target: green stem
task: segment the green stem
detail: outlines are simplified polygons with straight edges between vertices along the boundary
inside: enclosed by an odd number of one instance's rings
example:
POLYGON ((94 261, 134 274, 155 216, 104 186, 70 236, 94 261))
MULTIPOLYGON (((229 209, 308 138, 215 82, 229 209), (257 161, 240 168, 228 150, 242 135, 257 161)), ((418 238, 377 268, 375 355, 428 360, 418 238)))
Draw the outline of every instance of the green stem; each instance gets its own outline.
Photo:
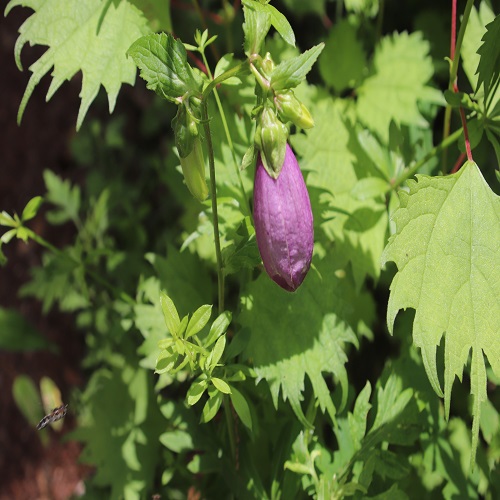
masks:
POLYGON ((66 253, 62 251, 31 230, 25 227, 25 228, 30 239, 57 255, 69 259, 73 263, 79 266, 82 266, 85 273, 90 276, 93 280, 100 284, 112 292, 117 297, 123 300, 132 306, 137 302, 129 295, 125 291, 121 290, 110 283, 97 273, 85 267, 84 263, 75 259, 66 253))
POLYGON ((212 80, 203 92, 202 96, 202 100, 206 100, 206 99, 217 85, 230 78, 246 71, 249 68, 247 67, 248 61, 246 60, 228 70, 220 75, 216 78, 212 80))
POLYGON ((428 152, 423 158, 418 161, 411 167, 404 171, 393 183, 393 187, 394 189, 398 187, 410 177, 414 175, 421 167, 440 152, 459 139, 463 132, 462 129, 457 129, 454 133, 450 135, 438 145, 428 152))
POLYGON ((209 122, 207 100, 204 98, 202 102, 202 118, 208 150, 210 179, 211 199, 213 221, 214 233, 214 240, 216 253, 218 284, 218 310, 220 315, 224 310, 224 278, 222 257, 220 241, 218 215, 215 166, 213 146, 209 122))
MULTIPOLYGON (((234 147, 225 115, 222 104, 220 99, 216 88, 214 88, 214 94, 219 113, 221 118, 226 138, 228 142, 232 155, 234 165, 240 185, 240 188, 242 192, 244 204, 248 214, 250 214, 251 210, 244 186, 238 162, 236 158, 234 147)), ((213 78, 212 73, 209 66, 204 52, 202 52, 202 57, 209 76, 212 81, 213 78)))

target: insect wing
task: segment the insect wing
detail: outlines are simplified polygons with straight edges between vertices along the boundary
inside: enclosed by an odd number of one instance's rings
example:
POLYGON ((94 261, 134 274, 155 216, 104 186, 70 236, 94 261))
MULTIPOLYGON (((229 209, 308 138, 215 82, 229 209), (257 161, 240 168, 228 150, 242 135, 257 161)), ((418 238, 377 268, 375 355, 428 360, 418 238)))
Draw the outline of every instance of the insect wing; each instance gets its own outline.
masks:
POLYGON ((39 423, 36 428, 37 430, 41 430, 49 424, 57 421, 61 419, 66 415, 67 411, 68 404, 58 407, 53 409, 51 413, 45 416, 39 423))

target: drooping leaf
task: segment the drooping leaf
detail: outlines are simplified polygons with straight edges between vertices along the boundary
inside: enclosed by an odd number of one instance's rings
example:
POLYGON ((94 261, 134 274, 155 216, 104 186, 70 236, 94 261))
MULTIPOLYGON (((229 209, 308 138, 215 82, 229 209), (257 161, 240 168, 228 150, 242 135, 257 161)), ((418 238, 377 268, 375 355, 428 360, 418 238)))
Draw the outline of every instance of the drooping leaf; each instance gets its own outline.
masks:
POLYGON ((344 365, 347 360, 346 351, 348 343, 357 344, 357 338, 351 326, 353 322, 351 314, 356 301, 353 287, 349 279, 335 276, 332 261, 322 261, 316 264, 319 272, 311 271, 299 289, 293 294, 282 291, 266 276, 262 276, 250 286, 242 301, 242 311, 238 319, 241 326, 252 333, 243 353, 244 357, 252 360, 258 379, 264 378, 269 384, 274 403, 277 407, 280 390, 284 400, 288 400, 297 416, 305 426, 310 427, 301 407, 306 374, 310 380, 321 409, 334 417, 336 410, 322 374, 333 373, 341 386, 344 400, 347 394, 347 375, 344 365))
POLYGON ((140 76, 147 82, 147 88, 152 90, 162 98, 178 103, 178 99, 188 92, 200 93, 202 83, 197 81, 191 68, 187 61, 187 56, 185 48, 182 42, 173 38, 170 34, 161 33, 147 35, 135 41, 127 52, 140 70, 140 76))
POLYGON ((409 35, 405 33, 396 34, 383 38, 374 55, 373 72, 358 89, 359 95, 357 113, 359 120, 379 136, 386 145, 389 138, 389 128, 391 120, 397 124, 414 125, 424 128, 429 125, 420 112, 418 106, 418 102, 429 102, 439 104, 445 104, 441 93, 427 84, 433 74, 433 65, 429 54, 429 45, 418 32, 409 35))
POLYGON ((477 447, 481 404, 487 399, 485 355, 496 374, 500 374, 500 242, 500 200, 489 188, 475 163, 467 162, 458 173, 437 179, 418 175, 418 182, 409 181, 410 193, 400 193, 400 207, 394 215, 396 233, 391 237, 382 257, 382 262, 394 261, 399 269, 392 283, 387 316, 387 322, 391 332, 398 310, 410 307, 416 310, 413 328, 414 343, 420 348, 428 377, 435 391, 442 396, 436 361, 436 350, 444 335, 444 392, 446 415, 449 414, 451 392, 455 375, 461 380, 464 366, 471 355, 471 392, 474 396, 473 411, 473 437, 472 460, 477 447))
POLYGON ((140 11, 126 0, 118 2, 104 2, 100 0, 69 0, 62 2, 58 0, 11 0, 6 9, 6 14, 15 6, 29 7, 35 11, 20 28, 20 35, 15 46, 15 57, 18 68, 22 70, 20 55, 24 44, 49 46, 48 50, 29 68, 32 73, 17 114, 20 122, 29 99, 40 80, 53 68, 51 84, 47 94, 48 101, 65 80, 69 80, 80 70, 83 75, 80 107, 77 120, 77 130, 79 129, 90 105, 97 95, 102 84, 108 94, 109 112, 113 111, 118 93, 123 83, 134 84, 136 72, 134 62, 126 57, 126 51, 135 40, 149 31, 145 20, 140 11))

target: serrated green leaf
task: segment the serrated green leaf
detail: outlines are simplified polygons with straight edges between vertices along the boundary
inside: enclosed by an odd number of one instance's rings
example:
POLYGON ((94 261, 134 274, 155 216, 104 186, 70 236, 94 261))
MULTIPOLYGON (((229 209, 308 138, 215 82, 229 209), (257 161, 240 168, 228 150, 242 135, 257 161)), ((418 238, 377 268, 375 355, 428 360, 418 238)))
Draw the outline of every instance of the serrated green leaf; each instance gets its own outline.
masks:
POLYGON ((254 0, 243 0, 243 8, 245 20, 243 24, 244 38, 244 46, 245 54, 249 57, 254 54, 259 54, 267 34, 271 25, 271 19, 270 10, 258 1, 254 0))
POLYGON ((282 62, 276 66, 271 75, 271 87, 275 90, 280 90, 293 88, 300 84, 305 78, 307 74, 311 69, 316 60, 319 56, 324 47, 324 42, 317 45, 297 56, 282 62))
POLYGON ((477 92, 478 88, 478 79, 477 70, 481 59, 478 51, 481 46, 482 38, 486 32, 486 25, 494 21, 495 15, 488 2, 480 2, 479 10, 473 6, 470 13, 462 44, 461 55, 463 62, 463 68, 465 72, 473 90, 477 92))
POLYGON ((196 334, 200 332, 205 326, 208 322, 210 318, 212 309, 212 305, 203 305, 194 312, 187 326, 185 337, 187 339, 196 334))
POLYGON ((474 396, 473 413, 473 444, 471 460, 474 459, 477 446, 481 405, 486 399, 486 383, 485 354, 495 374, 500 374, 500 259, 498 249, 500 245, 500 199, 489 188, 475 163, 467 162, 456 174, 439 178, 420 176, 409 182, 410 192, 400 192, 400 207, 395 213, 396 233, 391 237, 382 257, 382 262, 394 261, 399 269, 392 283, 388 307, 387 322, 391 332, 398 310, 410 307, 416 310, 413 328, 414 343, 420 348, 428 377, 435 391, 442 396, 436 362, 436 351, 445 332, 444 359, 444 385, 445 413, 449 414, 451 392, 455 375, 461 380, 464 366, 467 362, 471 351, 471 392, 474 396))
POLYGON ((11 229, 2 234, 2 235, 0 238, 1 243, 5 244, 9 243, 12 239, 12 238, 16 236, 18 232, 18 229, 11 229))
POLYGON ((380 256, 385 246, 388 218, 385 204, 382 199, 368 199, 361 201, 352 197, 352 191, 361 178, 373 175, 369 170, 359 170, 357 158, 361 156, 360 147, 356 148, 357 134, 344 118, 348 111, 340 100, 325 99, 313 106, 311 110, 316 124, 314 128, 307 130, 305 134, 297 134, 291 138, 293 146, 297 149, 301 168, 308 172, 307 182, 314 214, 323 212, 328 221, 320 226, 327 239, 335 242, 337 260, 342 263, 351 261, 356 284, 360 288, 367 274, 377 279, 380 273, 380 256))
POLYGON ((218 391, 224 394, 229 394, 231 393, 231 389, 228 383, 223 380, 219 378, 215 377, 211 377, 211 381, 215 387, 218 391))
POLYGON ((242 422, 249 431, 252 432, 253 428, 252 418, 250 408, 247 400, 245 396, 237 389, 232 384, 230 396, 231 402, 237 414, 242 422))
POLYGON ((47 213, 47 219, 53 224, 61 224, 70 220, 76 223, 79 219, 79 213, 81 200, 80 193, 80 188, 77 186, 71 186, 69 180, 63 180, 50 170, 44 170, 43 175, 47 191, 45 198, 48 202, 54 204, 58 208, 47 213))
POLYGON ((338 93, 346 89, 355 87, 361 79, 366 66, 366 58, 361 41, 357 35, 357 29, 346 20, 336 23, 330 31, 323 51, 318 62, 321 75, 324 81, 338 93))
POLYGON ((360 444, 366 433, 367 419, 368 412, 371 408, 370 400, 371 392, 371 386, 368 380, 365 386, 359 394, 356 400, 353 413, 348 415, 348 419, 351 438, 356 448, 359 448, 360 444))
POLYGON ((478 88, 484 83, 485 101, 488 101, 490 90, 494 87, 495 83, 500 77, 500 45, 498 42, 500 39, 500 15, 497 15, 494 21, 486 25, 486 32, 482 38, 483 44, 478 48, 477 52, 480 57, 479 63, 477 68, 478 78, 477 82, 478 88))
POLYGON ((179 334, 180 322, 180 318, 174 303, 166 293, 162 291, 160 294, 160 303, 166 325, 171 335, 176 336, 179 334))
POLYGON ((243 353, 244 357, 253 361, 257 378, 264 378, 268 383, 276 407, 281 389, 284 400, 289 400, 293 410, 304 426, 311 427, 303 412, 300 404, 306 375, 309 379, 322 412, 328 411, 333 419, 336 412, 323 373, 333 373, 342 388, 343 405, 347 396, 347 374, 345 369, 347 344, 357 344, 357 338, 349 324, 348 310, 353 311, 353 290, 349 280, 337 277, 334 272, 333 263, 327 259, 316 263, 318 272, 311 272, 294 295, 278 289, 265 275, 250 285, 242 300, 243 308, 238 320, 242 327, 251 331, 250 339, 243 353))
POLYGON ((146 82, 147 88, 154 91, 157 95, 178 104, 178 99, 188 92, 197 93, 201 92, 201 82, 197 82, 193 72, 187 61, 187 55, 184 46, 180 40, 175 40, 171 34, 160 33, 147 35, 135 41, 127 52, 140 70, 140 75, 146 82))
POLYGON ((203 408, 202 415, 200 420, 202 423, 206 423, 213 419, 217 413, 223 401, 223 394, 217 391, 214 395, 210 397, 203 408))
POLYGON ((444 103, 441 93, 427 85, 433 74, 433 67, 432 60, 429 55, 429 43, 423 40, 421 34, 417 32, 412 34, 402 33, 384 37, 374 53, 373 74, 367 78, 358 90, 358 98, 357 115, 360 121, 379 136, 386 145, 389 139, 389 127, 392 120, 398 125, 413 125, 423 128, 430 126, 421 114, 418 107, 418 102, 444 103))
POLYGON ((28 202, 23 211, 20 219, 24 222, 30 220, 35 217, 37 213, 39 208, 43 202, 43 198, 40 196, 38 196, 33 198, 28 202))
POLYGON ((29 99, 40 80, 52 69, 52 81, 46 97, 48 101, 65 80, 69 80, 79 71, 83 72, 81 99, 76 128, 79 129, 90 105, 97 95, 102 84, 108 95, 109 109, 112 113, 122 83, 134 84, 136 72, 135 63, 126 57, 126 51, 135 40, 149 31, 145 20, 140 11, 126 0, 118 2, 103 2, 99 0, 67 0, 63 2, 56 0, 13 0, 7 5, 6 14, 15 6, 19 5, 30 8, 35 11, 20 28, 20 35, 15 44, 15 57, 18 68, 22 70, 20 58, 21 50, 27 42, 31 45, 44 45, 50 47, 30 68, 32 74, 21 102, 18 114, 18 122, 20 122, 29 99))
POLYGON ((226 332, 232 318, 232 315, 230 311, 225 311, 219 315, 212 324, 208 335, 204 343, 205 347, 208 347, 219 338, 222 334, 226 332))

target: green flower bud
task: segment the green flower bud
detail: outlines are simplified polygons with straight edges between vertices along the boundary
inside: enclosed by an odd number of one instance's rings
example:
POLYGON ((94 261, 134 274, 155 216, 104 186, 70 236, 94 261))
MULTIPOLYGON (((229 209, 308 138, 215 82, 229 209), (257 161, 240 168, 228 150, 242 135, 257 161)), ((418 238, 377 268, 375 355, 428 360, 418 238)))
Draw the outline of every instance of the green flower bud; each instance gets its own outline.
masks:
POLYGON ((200 139, 197 137, 193 139, 191 152, 185 157, 180 156, 180 161, 186 184, 192 195, 200 201, 204 201, 208 196, 208 189, 205 177, 205 164, 200 139))
POLYGON ((278 118, 274 110, 267 106, 265 106, 259 118, 256 130, 255 139, 255 145, 260 150, 263 164, 270 176, 277 179, 284 163, 288 133, 288 129, 278 118))
POLYGON ((293 90, 288 90, 281 92, 276 92, 274 100, 279 114, 283 121, 290 121, 302 129, 308 129, 314 127, 314 121, 310 113, 304 104, 299 101, 295 96, 293 90))
POLYGON ((184 105, 179 105, 177 113, 175 117, 172 121, 172 127, 174 131, 175 143, 181 158, 185 158, 192 152, 195 138, 198 134, 196 123, 193 124, 196 126, 196 132, 194 135, 191 122, 195 122, 188 116, 184 105))

